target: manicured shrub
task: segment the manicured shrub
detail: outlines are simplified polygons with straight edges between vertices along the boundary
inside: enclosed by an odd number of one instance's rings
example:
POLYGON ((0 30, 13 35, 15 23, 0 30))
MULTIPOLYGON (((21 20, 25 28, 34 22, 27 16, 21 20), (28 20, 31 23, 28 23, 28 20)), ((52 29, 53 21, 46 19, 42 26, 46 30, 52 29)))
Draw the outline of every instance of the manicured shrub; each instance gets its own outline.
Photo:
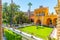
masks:
POLYGON ((4 33, 5 35, 7 40, 22 40, 22 36, 17 34, 10 30, 4 29, 4 33))

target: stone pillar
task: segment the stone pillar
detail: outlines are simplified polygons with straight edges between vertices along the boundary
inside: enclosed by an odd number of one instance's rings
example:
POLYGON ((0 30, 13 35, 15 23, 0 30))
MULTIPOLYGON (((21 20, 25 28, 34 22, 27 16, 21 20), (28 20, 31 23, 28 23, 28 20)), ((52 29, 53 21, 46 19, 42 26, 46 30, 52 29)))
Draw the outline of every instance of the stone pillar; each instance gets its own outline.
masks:
POLYGON ((2 2, 1 1, 3 0, 0 0, 0 40, 2 40, 2 33, 3 35, 2 30, 2 2))
POLYGON ((60 4, 60 0, 58 0, 58 7, 60 4))
POLYGON ((57 15, 57 27, 56 25, 57 33, 57 40, 60 40, 60 0, 58 0, 58 4, 55 8, 57 15))
POLYGON ((60 38, 60 15, 59 13, 57 20, 57 27, 56 25, 57 31, 57 39, 59 40, 60 38))

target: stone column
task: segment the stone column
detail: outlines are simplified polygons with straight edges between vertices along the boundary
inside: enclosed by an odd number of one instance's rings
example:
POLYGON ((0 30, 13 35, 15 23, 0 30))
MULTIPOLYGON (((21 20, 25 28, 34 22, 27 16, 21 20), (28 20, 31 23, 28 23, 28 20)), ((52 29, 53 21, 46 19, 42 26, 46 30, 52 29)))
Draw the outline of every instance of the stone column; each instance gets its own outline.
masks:
POLYGON ((58 3, 56 7, 55 8, 57 15, 57 27, 56 25, 57 33, 57 40, 60 40, 60 0, 58 0, 58 3))
POLYGON ((56 16, 58 16, 57 19, 57 27, 56 25, 57 31, 57 39, 60 40, 60 14, 58 15, 56 16))
POLYGON ((60 0, 58 0, 58 7, 60 4, 60 0))
POLYGON ((2 30, 2 0, 0 0, 0 40, 4 40, 2 38, 2 33, 3 35, 2 30))

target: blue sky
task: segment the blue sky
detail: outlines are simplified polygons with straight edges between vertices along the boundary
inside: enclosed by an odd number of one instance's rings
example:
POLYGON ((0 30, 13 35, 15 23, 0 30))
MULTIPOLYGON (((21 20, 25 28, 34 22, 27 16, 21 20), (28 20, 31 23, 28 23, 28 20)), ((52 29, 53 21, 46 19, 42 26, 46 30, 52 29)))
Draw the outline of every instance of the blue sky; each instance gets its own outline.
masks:
MULTIPOLYGON (((43 5, 44 6, 49 8, 49 12, 52 13, 50 12, 55 12, 55 9, 54 8, 57 4, 57 0, 14 0, 14 1, 16 4, 21 6, 20 10, 25 11, 29 10, 28 9, 28 3, 31 2, 32 4, 31 11, 35 11, 33 10, 40 7, 39 6, 43 5)), ((10 0, 2 0, 2 4, 3 3, 7 2, 8 4, 11 3, 10 0)))

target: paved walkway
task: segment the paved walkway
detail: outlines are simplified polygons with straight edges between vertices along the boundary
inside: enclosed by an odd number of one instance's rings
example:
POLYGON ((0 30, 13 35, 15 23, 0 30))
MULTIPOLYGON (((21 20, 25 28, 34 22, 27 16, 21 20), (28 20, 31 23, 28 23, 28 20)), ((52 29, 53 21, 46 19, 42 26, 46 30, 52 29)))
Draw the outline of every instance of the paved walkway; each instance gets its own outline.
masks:
POLYGON ((52 38, 57 38, 57 29, 55 27, 51 35, 49 36, 52 38))

